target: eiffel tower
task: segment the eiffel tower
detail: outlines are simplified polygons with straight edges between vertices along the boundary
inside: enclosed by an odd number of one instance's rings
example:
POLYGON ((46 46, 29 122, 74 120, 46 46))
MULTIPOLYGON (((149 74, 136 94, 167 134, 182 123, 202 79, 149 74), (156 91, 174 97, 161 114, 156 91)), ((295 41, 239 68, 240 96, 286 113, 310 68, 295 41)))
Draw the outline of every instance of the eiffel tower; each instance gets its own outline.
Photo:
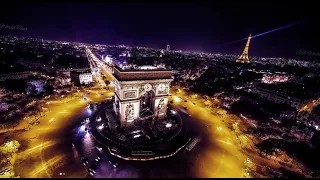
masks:
POLYGON ((237 62, 245 63, 249 63, 250 62, 248 56, 248 52, 251 38, 251 34, 250 34, 247 41, 246 45, 243 52, 240 56, 236 61, 237 62))

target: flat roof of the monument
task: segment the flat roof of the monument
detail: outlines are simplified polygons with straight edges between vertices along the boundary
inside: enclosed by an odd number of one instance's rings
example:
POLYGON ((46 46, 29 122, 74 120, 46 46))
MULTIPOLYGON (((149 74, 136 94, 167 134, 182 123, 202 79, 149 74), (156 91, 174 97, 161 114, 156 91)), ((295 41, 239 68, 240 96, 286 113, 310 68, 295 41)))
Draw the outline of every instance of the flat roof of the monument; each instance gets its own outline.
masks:
POLYGON ((172 69, 164 66, 154 66, 150 65, 136 66, 124 66, 120 67, 119 65, 114 65, 114 67, 118 70, 122 72, 126 72, 133 71, 131 72, 144 71, 172 71, 172 69))
POLYGON ((116 65, 114 67, 114 75, 117 80, 122 81, 142 80, 162 79, 171 79, 172 77, 172 73, 171 69, 165 68, 161 68, 153 66, 138 66, 127 68, 122 68, 116 65))

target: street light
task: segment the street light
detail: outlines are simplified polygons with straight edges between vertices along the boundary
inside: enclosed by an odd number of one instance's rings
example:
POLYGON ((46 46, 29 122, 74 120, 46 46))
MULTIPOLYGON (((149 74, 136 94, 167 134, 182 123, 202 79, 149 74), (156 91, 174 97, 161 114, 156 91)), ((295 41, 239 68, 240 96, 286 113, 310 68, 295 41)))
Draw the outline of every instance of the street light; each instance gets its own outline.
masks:
POLYGON ((182 99, 176 96, 174 96, 173 99, 175 102, 180 102, 181 100, 182 99))

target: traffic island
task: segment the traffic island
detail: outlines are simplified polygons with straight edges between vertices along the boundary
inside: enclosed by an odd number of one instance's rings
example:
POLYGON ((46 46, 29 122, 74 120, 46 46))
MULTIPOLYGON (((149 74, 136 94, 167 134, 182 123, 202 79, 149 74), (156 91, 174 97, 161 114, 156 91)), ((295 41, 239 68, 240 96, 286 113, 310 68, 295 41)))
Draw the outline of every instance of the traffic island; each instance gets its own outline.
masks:
POLYGON ((115 119, 115 115, 112 110, 111 104, 101 107, 98 113, 92 117, 89 126, 90 132, 98 143, 106 147, 110 154, 119 158, 126 160, 144 161, 153 160, 171 157, 180 151, 190 140, 187 134, 187 129, 184 125, 180 116, 176 111, 169 109, 166 117, 161 119, 156 119, 152 116, 145 116, 143 121, 137 119, 134 123, 134 125, 121 128, 115 119))

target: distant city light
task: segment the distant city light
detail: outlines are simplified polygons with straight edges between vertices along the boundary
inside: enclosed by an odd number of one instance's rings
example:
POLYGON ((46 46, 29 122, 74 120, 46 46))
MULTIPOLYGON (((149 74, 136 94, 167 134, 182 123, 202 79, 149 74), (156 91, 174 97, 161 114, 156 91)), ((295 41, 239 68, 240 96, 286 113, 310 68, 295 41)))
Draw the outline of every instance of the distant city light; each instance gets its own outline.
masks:
POLYGON ((289 77, 285 75, 264 75, 261 81, 264 83, 269 84, 277 83, 282 82, 287 82, 289 79, 289 77))

